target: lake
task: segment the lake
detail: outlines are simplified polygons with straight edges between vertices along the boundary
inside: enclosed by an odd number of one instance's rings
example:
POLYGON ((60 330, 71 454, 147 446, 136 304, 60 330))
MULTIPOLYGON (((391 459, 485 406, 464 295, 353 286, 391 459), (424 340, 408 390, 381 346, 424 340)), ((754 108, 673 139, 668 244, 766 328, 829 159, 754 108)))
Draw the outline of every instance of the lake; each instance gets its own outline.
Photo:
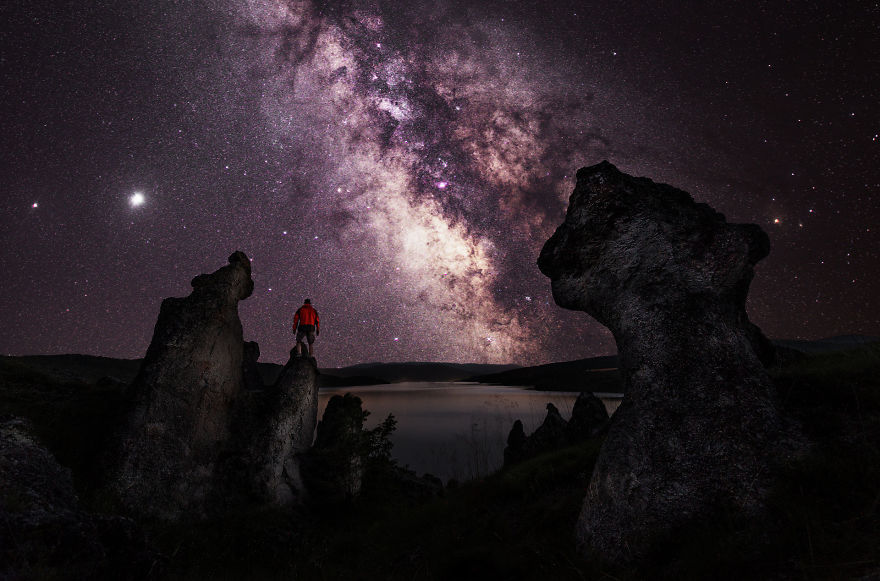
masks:
MULTIPOLYGON (((438 382, 406 382, 387 385, 321 389, 319 393, 319 419, 330 397, 350 393, 362 399, 364 409, 371 412, 365 427, 374 427, 392 412, 399 424, 391 439, 394 444, 392 455, 399 463, 420 474, 431 473, 446 481, 451 478, 461 481, 482 477, 500 468, 503 463, 503 451, 509 431, 517 418, 522 421, 527 435, 531 433, 544 421, 547 403, 554 403, 565 420, 569 419, 577 393, 529 390, 521 387, 493 386, 483 384, 438 382)), ((620 398, 611 396, 601 398, 611 414, 619 404, 620 398)))

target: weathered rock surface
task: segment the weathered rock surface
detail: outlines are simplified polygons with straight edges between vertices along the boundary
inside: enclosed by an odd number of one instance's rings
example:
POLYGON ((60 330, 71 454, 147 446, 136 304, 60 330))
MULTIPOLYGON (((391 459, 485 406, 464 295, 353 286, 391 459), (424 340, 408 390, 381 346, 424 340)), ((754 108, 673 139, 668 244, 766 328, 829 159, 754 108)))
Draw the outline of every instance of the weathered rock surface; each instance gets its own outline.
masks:
POLYGON ((746 514, 759 513, 771 485, 773 456, 784 452, 779 445, 785 431, 774 403, 774 391, 760 358, 772 359, 772 346, 746 316, 745 303, 755 264, 769 253, 769 237, 755 224, 731 224, 709 206, 695 203, 688 194, 667 185, 625 175, 607 162, 580 170, 564 223, 545 244, 537 264, 552 281, 553 298, 560 306, 589 313, 613 332, 619 351, 625 398, 614 416, 596 466, 578 525, 579 540, 585 547, 622 564, 646 554, 676 528, 709 518, 722 507, 746 514))
POLYGON ((247 460, 249 488, 253 497, 263 502, 281 505, 303 500, 307 493, 300 469, 301 457, 311 446, 316 427, 318 406, 317 389, 318 371, 313 359, 295 356, 292 350, 291 357, 274 385, 258 392, 250 394, 252 400, 246 407, 248 412, 239 419, 244 424, 242 442, 245 446, 242 457, 247 460))
POLYGON ((224 508, 222 504, 245 498, 284 504, 302 496, 295 456, 312 437, 317 412, 316 369, 313 360, 291 361, 276 385, 266 391, 255 368, 260 349, 255 342, 245 344, 237 304, 253 291, 249 258, 239 251, 229 257, 229 264, 210 274, 199 275, 192 281, 193 291, 187 298, 168 298, 163 301, 151 344, 130 390, 131 408, 122 431, 120 447, 110 461, 109 486, 130 513, 164 519, 175 519, 184 514, 203 515, 224 508))
POLYGON ((133 521, 120 517, 90 514, 80 508, 69 470, 60 466, 50 452, 38 443, 27 421, 10 417, 0 421, 0 579, 48 578, 81 579, 145 579, 155 559, 147 549, 143 534, 133 521))
POLYGON ((573 408, 571 420, 567 421, 562 417, 557 407, 551 403, 546 404, 547 414, 541 425, 531 434, 526 437, 521 420, 516 420, 507 438, 507 446, 504 451, 504 465, 509 466, 544 453, 586 440, 603 429, 608 421, 608 414, 602 401, 590 393, 582 392, 578 397, 573 408))

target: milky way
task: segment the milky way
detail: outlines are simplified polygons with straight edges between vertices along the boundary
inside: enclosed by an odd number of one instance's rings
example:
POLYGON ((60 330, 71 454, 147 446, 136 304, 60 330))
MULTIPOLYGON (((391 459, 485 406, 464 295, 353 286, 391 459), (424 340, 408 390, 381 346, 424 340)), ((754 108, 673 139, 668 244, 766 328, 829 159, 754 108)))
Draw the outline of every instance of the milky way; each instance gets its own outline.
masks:
POLYGON ((317 352, 323 366, 373 360, 429 360, 540 363, 614 351, 610 334, 583 314, 562 311, 551 302, 548 282, 534 266, 540 247, 562 219, 576 168, 608 159, 625 171, 681 187, 739 221, 759 222, 771 235, 775 251, 757 272, 749 313, 771 336, 791 338, 878 332, 878 279, 868 265, 877 259, 878 173, 877 74, 870 51, 873 10, 828 16, 811 10, 713 13, 676 6, 646 12, 626 4, 471 2, 337 2, 232 0, 189 4, 99 5, 72 14, 32 6, 15 12, 2 41, 10 58, 4 72, 10 114, 4 122, 3 258, 9 280, 0 307, 5 330, 0 351, 11 353, 78 352, 127 357, 143 355, 162 297, 187 294, 190 277, 219 268, 234 249, 253 258, 255 295, 240 305, 246 337, 260 342, 264 360, 283 361, 291 345, 290 318, 303 298, 311 297, 323 319, 317 352), (774 16, 774 27, 757 30, 751 18, 774 16), (853 152, 848 158, 816 163, 839 151, 853 152))
POLYGON ((545 239, 554 223, 546 219, 549 210, 557 218, 564 199, 539 178, 561 174, 573 164, 567 147, 551 148, 548 141, 565 135, 552 121, 559 110, 556 95, 542 94, 539 88, 547 79, 535 74, 525 78, 505 60, 512 41, 474 26, 441 27, 445 40, 433 46, 425 29, 394 35, 377 9, 323 10, 308 2, 267 4, 263 2, 243 7, 253 31, 249 62, 272 63, 257 72, 266 83, 260 107, 281 142, 297 150, 309 146, 311 156, 320 151, 318 183, 308 180, 310 222, 332 225, 333 234, 346 246, 371 249, 365 274, 372 280, 350 289, 357 303, 371 302, 367 294, 382 292, 380 312, 397 311, 397 339, 413 346, 420 357, 447 360, 470 356, 497 362, 522 359, 535 348, 532 342, 546 343, 546 310, 531 309, 530 298, 544 285, 533 269, 536 242, 545 239), (505 287, 521 287, 520 297, 514 297, 505 287), (485 45, 476 56, 476 37, 485 45))

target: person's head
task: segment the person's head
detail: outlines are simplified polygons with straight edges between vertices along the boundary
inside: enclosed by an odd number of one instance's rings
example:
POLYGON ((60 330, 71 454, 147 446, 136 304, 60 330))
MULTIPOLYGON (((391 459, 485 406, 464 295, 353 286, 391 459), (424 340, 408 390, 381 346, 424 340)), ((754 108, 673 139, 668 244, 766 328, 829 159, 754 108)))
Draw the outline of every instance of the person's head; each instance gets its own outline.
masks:
POLYGON ((304 299, 304 304, 311 304, 311 300, 309 298, 305 298, 307 299, 304 299))

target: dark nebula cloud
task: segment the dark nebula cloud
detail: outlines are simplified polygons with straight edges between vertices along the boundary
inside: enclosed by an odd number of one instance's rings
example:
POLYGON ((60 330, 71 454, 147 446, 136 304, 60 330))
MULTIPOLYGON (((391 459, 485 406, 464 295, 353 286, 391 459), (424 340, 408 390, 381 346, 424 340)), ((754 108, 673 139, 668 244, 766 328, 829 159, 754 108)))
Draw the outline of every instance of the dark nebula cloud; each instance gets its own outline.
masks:
POLYGON ((323 366, 372 360, 436 360, 535 363, 613 352, 611 334, 585 315, 558 309, 534 263, 541 246, 562 219, 577 168, 608 159, 627 172, 676 185, 739 221, 758 222, 770 233, 774 248, 754 282, 749 314, 774 338, 879 332, 876 221, 880 214, 877 5, 853 4, 833 11, 772 1, 747 8, 718 5, 556 2, 346 2, 231 0, 213 2, 96 3, 64 9, 37 3, 5 9, 2 38, 4 102, 2 133, 2 257, 8 271, 0 311, 3 329, 0 351, 10 353, 79 352, 124 357, 144 354, 162 297, 187 294, 190 277, 218 268, 236 248, 252 257, 257 290, 240 308, 247 338, 260 342, 264 360, 282 361, 291 345, 290 319, 303 298, 311 296, 325 322, 317 352, 323 366))

